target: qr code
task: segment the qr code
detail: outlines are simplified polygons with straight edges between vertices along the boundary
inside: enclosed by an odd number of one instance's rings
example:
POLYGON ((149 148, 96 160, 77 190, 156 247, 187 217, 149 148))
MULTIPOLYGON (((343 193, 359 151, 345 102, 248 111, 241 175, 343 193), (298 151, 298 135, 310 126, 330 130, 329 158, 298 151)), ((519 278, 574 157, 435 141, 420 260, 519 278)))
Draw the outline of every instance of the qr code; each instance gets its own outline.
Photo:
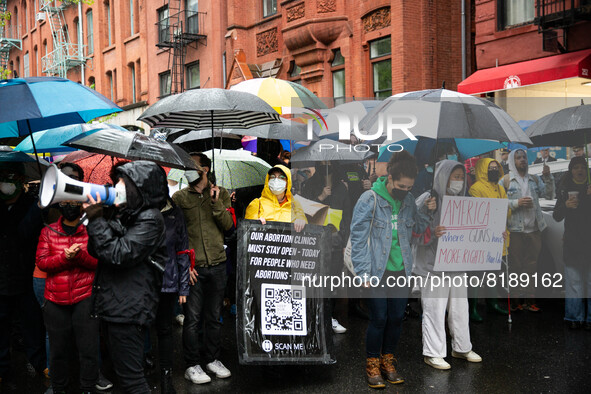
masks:
POLYGON ((306 314, 306 307, 305 288, 301 286, 269 284, 262 284, 261 288, 262 300, 261 304, 262 330, 263 335, 296 335, 303 336, 307 335, 306 314))

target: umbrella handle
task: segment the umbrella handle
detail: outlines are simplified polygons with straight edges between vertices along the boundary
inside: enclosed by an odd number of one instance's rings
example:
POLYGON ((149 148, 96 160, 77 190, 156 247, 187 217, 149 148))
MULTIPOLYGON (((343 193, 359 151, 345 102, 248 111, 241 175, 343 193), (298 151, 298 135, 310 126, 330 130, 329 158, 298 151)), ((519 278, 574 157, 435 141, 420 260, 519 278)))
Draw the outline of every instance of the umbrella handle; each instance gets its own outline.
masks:
POLYGON ((591 184, 591 172, 589 168, 589 158, 588 145, 586 135, 586 133, 584 133, 584 138, 586 158, 587 166, 588 184, 591 184))

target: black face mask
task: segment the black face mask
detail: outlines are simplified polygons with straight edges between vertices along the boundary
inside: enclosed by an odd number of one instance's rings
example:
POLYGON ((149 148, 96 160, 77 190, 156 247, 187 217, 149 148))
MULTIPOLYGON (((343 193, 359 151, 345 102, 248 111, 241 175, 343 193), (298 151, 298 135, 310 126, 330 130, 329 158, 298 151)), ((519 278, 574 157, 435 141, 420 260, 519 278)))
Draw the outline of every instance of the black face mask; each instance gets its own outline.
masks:
POLYGON ((81 208, 81 206, 73 206, 67 205, 65 206, 60 206, 59 209, 61 213, 65 220, 72 221, 76 219, 80 216, 81 208))
POLYGON ((394 200, 403 201, 409 192, 410 191, 406 190, 398 189, 394 187, 390 193, 392 197, 394 200))
POLYGON ((489 182, 496 183, 499 181, 500 175, 499 171, 497 170, 489 170, 488 173, 488 178, 489 182))

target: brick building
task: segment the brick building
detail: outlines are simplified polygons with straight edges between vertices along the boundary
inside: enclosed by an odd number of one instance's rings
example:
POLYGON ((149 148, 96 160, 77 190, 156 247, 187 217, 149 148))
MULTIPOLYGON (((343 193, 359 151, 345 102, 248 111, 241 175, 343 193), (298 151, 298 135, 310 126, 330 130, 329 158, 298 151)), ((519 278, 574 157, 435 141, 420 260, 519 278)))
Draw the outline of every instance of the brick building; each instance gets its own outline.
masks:
MULTIPOLYGON (((95 0, 93 4, 71 5, 43 0, 0 0, 13 15, 4 32, 5 37, 10 34, 21 40, 22 48, 10 49, 7 66, 18 76, 48 75, 43 71, 56 71, 51 65, 66 65, 68 78, 90 85, 125 109, 113 122, 128 126, 147 127, 136 119, 145 108, 167 94, 194 88, 229 87, 245 79, 270 75, 298 82, 322 97, 333 97, 337 103, 347 98, 385 97, 398 92, 440 87, 444 80, 448 89, 454 89, 462 79, 462 1, 432 0, 201 0, 95 0), (69 43, 59 57, 55 55, 63 37, 69 43), (55 6, 62 9, 62 27, 51 14, 57 12, 55 6), (83 79, 80 65, 86 63, 83 79)), ((473 69, 470 40, 471 18, 465 21, 467 36, 465 47, 466 70, 473 69)))

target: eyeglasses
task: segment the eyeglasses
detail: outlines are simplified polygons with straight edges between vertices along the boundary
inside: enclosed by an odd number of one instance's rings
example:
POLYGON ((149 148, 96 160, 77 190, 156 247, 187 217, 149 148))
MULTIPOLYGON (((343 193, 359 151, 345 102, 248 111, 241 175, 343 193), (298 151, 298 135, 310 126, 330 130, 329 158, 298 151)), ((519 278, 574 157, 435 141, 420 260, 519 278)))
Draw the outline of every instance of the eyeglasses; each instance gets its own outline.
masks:
POLYGON ((62 207, 70 206, 71 207, 77 207, 81 206, 81 203, 79 202, 71 202, 63 201, 59 203, 59 206, 62 207))
POLYGON ((287 180, 287 177, 284 175, 270 175, 269 178, 270 180, 273 179, 287 180))

